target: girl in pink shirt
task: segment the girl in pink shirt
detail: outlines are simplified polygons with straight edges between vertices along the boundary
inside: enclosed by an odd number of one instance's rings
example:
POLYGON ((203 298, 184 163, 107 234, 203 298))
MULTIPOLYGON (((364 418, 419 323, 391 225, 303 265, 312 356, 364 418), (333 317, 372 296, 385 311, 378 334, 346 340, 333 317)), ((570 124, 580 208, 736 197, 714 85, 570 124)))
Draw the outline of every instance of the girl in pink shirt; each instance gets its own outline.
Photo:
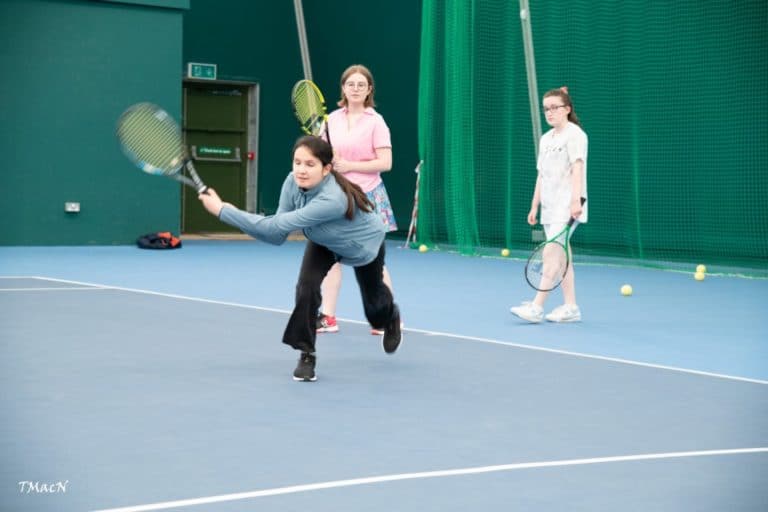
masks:
MULTIPOLYGON (((390 171, 392 166, 392 148, 389 128, 381 115, 374 110, 374 82, 371 72, 363 65, 352 65, 343 72, 341 78, 341 98, 338 104, 340 108, 330 113, 328 121, 328 131, 334 151, 334 169, 350 181, 360 186, 374 204, 383 221, 387 231, 398 230, 387 191, 379 173, 390 171)), ((338 332, 335 311, 342 280, 341 265, 335 264, 329 271, 322 285, 323 302, 322 309, 317 321, 317 332, 338 332)), ((384 281, 391 291, 392 285, 388 270, 384 266, 384 281)), ((372 329, 372 334, 381 334, 380 330, 372 329)))

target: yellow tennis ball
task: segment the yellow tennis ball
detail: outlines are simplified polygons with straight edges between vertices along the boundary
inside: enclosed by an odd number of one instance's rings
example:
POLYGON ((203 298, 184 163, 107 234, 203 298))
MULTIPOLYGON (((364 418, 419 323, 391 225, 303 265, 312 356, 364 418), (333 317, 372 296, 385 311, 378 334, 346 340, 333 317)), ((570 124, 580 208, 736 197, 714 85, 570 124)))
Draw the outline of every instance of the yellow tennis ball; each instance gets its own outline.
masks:
POLYGON ((701 264, 699 264, 696 268, 696 272, 699 273, 706 273, 707 270, 705 265, 701 264))
POLYGON ((631 296, 633 292, 631 285, 627 284, 626 284, 622 286, 620 290, 622 295, 625 296, 631 296))
POLYGON ((511 254, 510 253, 509 249, 505 248, 501 250, 501 256, 506 257, 507 257, 511 254))
POLYGON ((697 271, 694 275, 694 279, 698 281, 701 281, 705 279, 705 275, 704 272, 699 272, 697 271))
POLYGON ((428 251, 428 247, 426 245, 422 244, 418 247, 419 252, 424 253, 428 251))

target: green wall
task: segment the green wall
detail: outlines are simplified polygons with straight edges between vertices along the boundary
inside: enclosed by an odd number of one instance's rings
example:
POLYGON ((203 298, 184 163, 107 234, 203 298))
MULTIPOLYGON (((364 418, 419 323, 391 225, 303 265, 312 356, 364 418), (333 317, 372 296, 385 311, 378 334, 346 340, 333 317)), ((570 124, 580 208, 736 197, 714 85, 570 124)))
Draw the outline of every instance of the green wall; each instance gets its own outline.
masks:
MULTIPOLYGON (((334 106, 339 94, 338 82, 342 72, 349 64, 362 63, 372 69, 377 87, 377 109, 386 119, 392 132, 394 161, 392 171, 384 176, 401 230, 407 229, 412 205, 415 179, 414 169, 418 158, 416 134, 421 0, 396 0, 364 3, 348 0, 319 1, 304 0, 304 13, 314 79, 325 93, 329 108, 334 106)), ((259 208, 269 213, 276 209, 280 186, 290 167, 290 149, 300 133, 290 107, 290 91, 295 81, 304 77, 292 2, 233 0, 211 1, 193 0, 191 8, 184 16, 184 61, 217 63, 220 80, 259 81, 261 98, 259 156, 259 208)))
MULTIPOLYGON (((9 197, 0 203, 0 245, 44 245, 129 244, 146 232, 163 230, 180 231, 180 195, 177 183, 139 173, 122 154, 114 136, 115 121, 126 107, 138 101, 153 101, 180 118, 182 81, 187 61, 217 63, 219 79, 260 83, 259 209, 271 214, 276 208, 281 181, 290 169, 290 150, 299 131, 289 103, 291 86, 303 75, 292 1, 204 0, 4 0, 0 5, 0 149, 5 165, 0 172, 0 185, 9 197), (79 214, 64 213, 64 202, 80 201, 82 210, 79 214)), ((394 147, 394 168, 384 176, 401 229, 405 230, 410 219, 417 158, 416 118, 421 0, 403 0, 366 4, 344 0, 328 2, 305 0, 304 5, 314 76, 333 106, 338 93, 338 77, 350 63, 363 63, 373 70, 377 83, 377 107, 391 127, 394 147)))
POLYGON ((152 6, 142 6, 135 2, 101 2, 68 0, 6 0, 0 4, 0 127, 0 151, 5 161, 0 173, 0 187, 6 197, 0 204, 0 245, 68 245, 133 243, 139 234, 166 229, 179 231, 179 189, 174 182, 145 175, 134 169, 120 151, 114 135, 115 120, 128 105, 145 99, 165 106, 173 115, 179 115, 181 101, 182 29, 184 1, 151 1, 152 6), (80 201, 82 210, 79 214, 64 213, 65 201, 80 201))

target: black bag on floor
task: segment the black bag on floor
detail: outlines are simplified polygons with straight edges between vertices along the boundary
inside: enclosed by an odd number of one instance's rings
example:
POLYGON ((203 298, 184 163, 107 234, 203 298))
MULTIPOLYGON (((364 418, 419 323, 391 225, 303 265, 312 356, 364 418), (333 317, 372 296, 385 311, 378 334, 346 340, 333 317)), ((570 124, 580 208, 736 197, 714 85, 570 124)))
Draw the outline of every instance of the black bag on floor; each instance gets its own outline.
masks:
POLYGON ((145 249, 177 249, 182 247, 182 241, 178 238, 174 236, 169 232, 160 232, 156 233, 152 233, 141 236, 137 240, 137 247, 145 249))

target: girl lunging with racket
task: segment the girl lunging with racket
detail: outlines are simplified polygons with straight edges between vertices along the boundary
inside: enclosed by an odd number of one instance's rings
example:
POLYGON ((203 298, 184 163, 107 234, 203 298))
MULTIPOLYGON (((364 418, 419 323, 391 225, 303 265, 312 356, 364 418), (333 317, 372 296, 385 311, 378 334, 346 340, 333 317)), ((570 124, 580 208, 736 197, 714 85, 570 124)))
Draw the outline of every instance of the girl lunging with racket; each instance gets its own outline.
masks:
POLYGON ((535 323, 541 322, 543 318, 555 322, 575 322, 581 320, 581 312, 576 302, 574 272, 570 252, 570 238, 578 224, 587 222, 586 183, 587 137, 581 127, 566 87, 547 91, 543 97, 543 107, 547 122, 552 128, 540 138, 537 166, 538 174, 530 210, 526 219, 531 226, 536 225, 538 210, 541 205, 540 221, 544 228, 547 241, 534 252, 526 267, 526 276, 529 284, 538 291, 533 300, 511 308, 512 313, 525 320, 535 323), (564 303, 545 316, 542 309, 550 291, 562 284, 564 303))
POLYGON ((260 240, 277 245, 283 243, 291 232, 301 229, 308 240, 296 288, 295 305, 283 335, 283 342, 302 352, 292 378, 301 381, 316 381, 315 366, 316 317, 321 300, 321 284, 329 269, 337 262, 354 267, 361 294, 365 313, 371 325, 383 331, 383 347, 386 353, 395 353, 401 341, 400 313, 389 288, 383 281, 383 270, 385 262, 384 226, 370 201, 358 186, 353 184, 333 169, 333 148, 325 141, 312 135, 299 138, 294 147, 292 172, 283 183, 277 212, 270 216, 247 213, 221 200, 214 190, 210 189, 199 197, 205 208, 225 222, 260 240))

